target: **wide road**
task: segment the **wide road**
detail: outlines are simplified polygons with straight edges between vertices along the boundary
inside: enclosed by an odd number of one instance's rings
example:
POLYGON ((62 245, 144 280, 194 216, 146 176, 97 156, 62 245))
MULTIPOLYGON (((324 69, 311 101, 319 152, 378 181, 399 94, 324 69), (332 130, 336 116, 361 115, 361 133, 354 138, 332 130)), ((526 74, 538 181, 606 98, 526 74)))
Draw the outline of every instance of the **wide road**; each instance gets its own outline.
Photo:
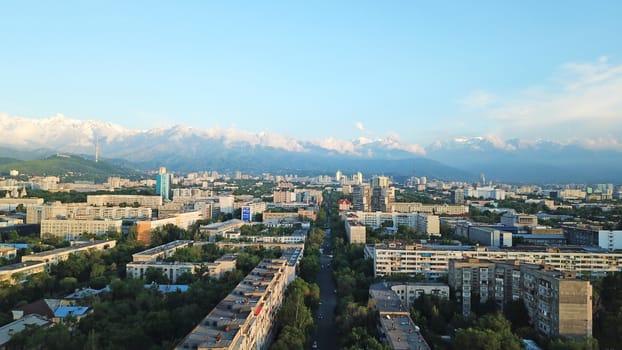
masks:
POLYGON ((332 249, 330 245, 330 229, 327 229, 323 246, 323 252, 320 259, 322 267, 318 275, 317 282, 320 288, 320 295, 321 303, 316 314, 314 316, 316 320, 316 327, 313 338, 317 343, 317 349, 328 350, 334 350, 338 349, 337 329, 335 324, 334 313, 337 301, 337 296, 335 292, 336 287, 332 277, 332 271, 330 266, 331 260, 327 253, 332 253, 332 249))

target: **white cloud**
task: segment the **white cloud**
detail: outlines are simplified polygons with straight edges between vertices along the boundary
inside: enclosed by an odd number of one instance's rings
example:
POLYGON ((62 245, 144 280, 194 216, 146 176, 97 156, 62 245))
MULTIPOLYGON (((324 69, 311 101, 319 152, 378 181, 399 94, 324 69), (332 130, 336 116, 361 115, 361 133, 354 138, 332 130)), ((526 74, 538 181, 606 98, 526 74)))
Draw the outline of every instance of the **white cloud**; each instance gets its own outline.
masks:
MULTIPOLYGON (((528 87, 516 93, 491 99, 488 93, 477 91, 461 100, 465 106, 479 107, 478 116, 484 118, 485 125, 497 135, 496 143, 505 138, 535 139, 542 138, 564 143, 582 139, 603 140, 603 135, 622 135, 622 64, 612 64, 607 57, 602 57, 593 62, 574 62, 562 64, 559 69, 545 85, 528 87)), ((613 147, 619 144, 619 140, 614 137, 616 142, 594 142, 613 147)))
POLYGON ((475 91, 459 101, 461 105, 468 109, 478 109, 485 108, 491 105, 495 101, 495 97, 491 93, 484 91, 475 91))
POLYGON ((164 143, 181 144, 192 139, 216 140, 226 146, 243 145, 251 147, 270 147, 295 152, 308 152, 311 144, 336 153, 362 156, 372 154, 379 154, 383 150, 400 150, 416 154, 425 154, 425 150, 420 145, 403 143, 397 133, 392 132, 385 138, 360 137, 353 140, 343 140, 332 138, 309 140, 299 140, 269 131, 251 132, 231 127, 225 129, 218 127, 199 129, 178 124, 169 128, 156 128, 148 130, 133 130, 109 123, 90 120, 78 120, 59 115, 41 119, 31 119, 0 114, 0 144, 28 148, 48 148, 68 152, 89 153, 94 146, 95 134, 100 140, 100 145, 107 145, 108 150, 115 148, 126 148, 125 143, 139 142, 146 145, 148 140, 164 143))

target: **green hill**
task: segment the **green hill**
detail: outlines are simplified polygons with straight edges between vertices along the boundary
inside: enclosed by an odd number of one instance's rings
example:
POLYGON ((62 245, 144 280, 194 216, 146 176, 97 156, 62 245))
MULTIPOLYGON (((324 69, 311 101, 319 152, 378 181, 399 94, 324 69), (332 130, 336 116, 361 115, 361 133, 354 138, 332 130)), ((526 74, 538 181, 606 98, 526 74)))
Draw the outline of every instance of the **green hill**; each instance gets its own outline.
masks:
POLYGON ((143 177, 143 173, 130 169, 113 165, 103 161, 96 162, 79 157, 70 155, 56 155, 42 159, 23 161, 15 161, 4 164, 0 158, 0 173, 7 173, 12 169, 18 170, 20 175, 41 176, 57 176, 62 177, 63 181, 72 181, 79 180, 100 182, 104 182, 109 176, 118 176, 135 179, 143 177))
POLYGON ((5 157, 0 157, 0 165, 13 163, 15 162, 19 162, 20 160, 15 158, 5 157))

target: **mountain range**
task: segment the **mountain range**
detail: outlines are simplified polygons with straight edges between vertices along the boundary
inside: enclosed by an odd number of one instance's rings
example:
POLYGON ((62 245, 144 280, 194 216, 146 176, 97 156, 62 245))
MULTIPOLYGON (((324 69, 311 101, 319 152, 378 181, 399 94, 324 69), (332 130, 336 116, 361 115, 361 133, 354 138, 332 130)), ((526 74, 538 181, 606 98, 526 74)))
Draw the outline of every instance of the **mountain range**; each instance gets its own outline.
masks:
POLYGON ((59 152, 76 154, 94 158, 97 143, 100 157, 114 164, 133 168, 154 169, 163 165, 174 171, 197 171, 211 169, 230 171, 312 174, 325 174, 340 170, 346 173, 361 171, 367 174, 376 173, 397 176, 426 176, 434 178, 473 181, 483 172, 487 178, 498 181, 539 183, 552 182, 622 182, 622 152, 611 150, 591 150, 577 143, 565 144, 548 141, 527 142, 519 139, 503 140, 492 137, 467 137, 437 142, 426 147, 404 143, 396 138, 359 138, 352 140, 325 139, 315 140, 300 140, 269 132, 256 133, 234 129, 199 129, 181 125, 144 130, 134 130, 106 122, 72 119, 59 115, 43 119, 31 119, 0 114, 0 156, 25 160, 36 159, 59 152))

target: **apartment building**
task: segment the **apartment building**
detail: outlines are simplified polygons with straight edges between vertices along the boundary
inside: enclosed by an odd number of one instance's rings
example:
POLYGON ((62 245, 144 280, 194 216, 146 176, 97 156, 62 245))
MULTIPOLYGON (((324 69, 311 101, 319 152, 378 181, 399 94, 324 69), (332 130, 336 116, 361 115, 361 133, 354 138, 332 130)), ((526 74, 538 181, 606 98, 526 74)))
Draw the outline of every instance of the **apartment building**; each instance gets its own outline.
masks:
POLYGON ((187 229, 198 220, 203 219, 202 212, 197 211, 178 213, 172 215, 171 217, 155 220, 136 221, 137 240, 149 245, 151 244, 151 231, 158 228, 168 225, 174 225, 183 229, 187 229))
POLYGON ((523 263, 542 265, 549 265, 558 270, 567 271, 575 271, 580 275, 604 276, 608 273, 622 270, 622 253, 609 253, 602 249, 578 248, 550 248, 546 249, 538 247, 531 249, 461 246, 421 245, 376 244, 365 246, 365 256, 374 260, 374 276, 384 276, 396 273, 417 274, 423 274, 430 278, 435 278, 448 274, 449 261, 453 259, 464 259, 473 258, 491 260, 519 261, 523 263))
POLYGON ((522 300, 527 309, 531 325, 536 329, 548 337, 559 337, 584 338, 592 335, 592 287, 590 282, 577 279, 574 272, 557 271, 552 266, 528 264, 524 264, 519 261, 496 261, 473 259, 451 260, 448 276, 448 282, 455 294, 456 300, 462 304, 463 316, 470 315, 473 298, 478 298, 481 304, 493 299, 501 307, 509 301, 522 300))
POLYGON ((396 202, 391 204, 391 210, 396 212, 405 213, 415 212, 432 214, 439 215, 452 215, 456 216, 468 214, 470 208, 466 205, 460 205, 438 204, 426 204, 415 202, 396 202))
POLYGON ((435 282, 384 282, 387 288, 391 289, 399 299, 408 308, 413 305, 414 301, 421 296, 426 295, 431 295, 449 299, 450 295, 450 289, 447 284, 435 282))
POLYGON ((207 274, 213 278, 219 279, 225 272, 233 270, 236 266, 237 256, 232 254, 228 254, 212 262, 201 263, 183 262, 143 261, 129 262, 126 267, 127 277, 144 279, 147 269, 151 268, 159 271, 168 278, 170 283, 176 283, 179 276, 185 273, 195 274, 202 269, 206 269, 207 274))
POLYGON ((401 225, 413 228, 422 233, 433 235, 440 235, 440 220, 438 216, 432 214, 411 212, 407 213, 391 212, 370 212, 357 211, 353 212, 345 212, 341 217, 356 221, 365 226, 370 226, 375 229, 380 228, 383 224, 392 223, 392 228, 396 228, 401 225))
POLYGON ((16 247, 0 245, 0 258, 7 259, 12 259, 16 257, 17 255, 17 249, 16 247))
POLYGON ((512 226, 516 227, 525 228, 536 227, 538 224, 538 220, 537 216, 528 214, 521 214, 513 212, 506 212, 501 216, 500 221, 502 225, 507 226, 512 226))
POLYGON ((472 259, 460 260, 456 259, 449 262, 448 279, 448 283, 454 291, 457 302, 462 305, 462 312, 465 317, 469 316, 471 312, 472 298, 475 296, 479 297, 479 303, 485 303, 494 295, 493 290, 493 285, 495 266, 494 262, 486 261, 481 261, 477 259, 472 259))
POLYGON ((352 186, 352 209, 360 211, 370 211, 371 207, 371 187, 367 184, 362 184, 360 185, 352 186))
POLYGON ((232 242, 221 241, 213 243, 220 248, 239 249, 250 248, 254 248, 253 247, 258 249, 262 247, 266 249, 273 249, 278 248, 284 250, 292 248, 304 248, 304 243, 281 243, 273 242, 269 243, 265 242, 232 242))
POLYGON ((380 332, 385 336, 385 341, 392 349, 401 350, 408 350, 412 349, 425 350, 430 350, 429 346, 420 333, 419 327, 415 325, 410 316, 409 308, 400 297, 393 288, 393 285, 386 283, 377 283, 370 286, 369 291, 369 299, 377 310, 380 316, 379 321, 379 326, 380 332))
POLYGON ((202 321, 177 345, 176 349, 182 350, 191 349, 211 350, 238 349, 267 349, 275 336, 275 324, 277 312, 282 303, 286 288, 295 275, 294 269, 288 267, 290 260, 286 259, 264 259, 236 286, 232 292, 216 305, 202 321))
POLYGON ((562 336, 581 339, 592 336, 593 317, 592 308, 592 286, 590 282, 576 279, 576 274, 567 272, 553 271, 549 269, 527 269, 521 269, 522 274, 521 296, 530 316, 532 326, 539 331, 550 337, 562 336))
POLYGON ((31 206, 40 205, 44 204, 44 199, 40 198, 0 198, 0 210, 6 210, 10 211, 15 209, 18 205, 22 205, 27 208, 31 206))
POLYGON ((88 220, 58 219, 45 219, 41 221, 41 237, 58 237, 68 241, 81 240, 84 233, 99 235, 102 235, 108 232, 121 232, 122 220, 88 220))
POLYGON ((142 207, 123 207, 115 206, 109 207, 105 206, 99 207, 91 206, 84 203, 80 203, 64 204, 60 202, 55 202, 51 204, 32 206, 27 208, 27 214, 26 218, 27 222, 32 224, 41 223, 42 220, 56 219, 60 218, 64 219, 87 220, 100 220, 104 219, 117 220, 128 218, 151 218, 152 212, 152 208, 142 207))
POLYGON ((204 234, 210 237, 220 235, 224 233, 233 231, 247 224, 245 222, 239 219, 232 219, 224 222, 219 222, 206 225, 201 225, 199 229, 200 229, 201 234, 204 234))
POLYGON ((265 221, 287 219, 289 218, 294 219, 300 219, 298 218, 314 220, 317 218, 317 209, 302 208, 298 208, 298 210, 294 212, 281 212, 283 211, 275 212, 267 210, 262 213, 262 220, 265 221))
POLYGON ((132 255, 133 262, 148 262, 161 260, 170 257, 179 249, 187 247, 192 245, 193 241, 187 240, 177 240, 162 245, 139 252, 132 255))
POLYGON ((65 261, 73 254, 90 251, 91 250, 106 250, 116 246, 116 240, 100 240, 83 243, 79 243, 68 247, 61 248, 23 256, 21 257, 22 262, 41 262, 45 263, 46 270, 49 271, 51 266, 61 261, 65 261))
POLYGON ((296 193, 287 189, 275 189, 273 192, 273 202, 276 203, 289 203, 296 202, 296 193))
POLYGON ((345 223, 346 236, 349 244, 358 244, 362 243, 362 244, 366 243, 366 226, 362 225, 359 223, 354 221, 346 220, 345 223))
POLYGON ((433 236, 440 236, 440 221, 439 216, 425 213, 417 213, 416 218, 417 218, 415 230, 419 232, 433 236))
POLYGON ((0 268, 0 283, 11 285, 21 282, 25 277, 33 274, 40 273, 46 271, 46 262, 30 261, 26 261, 24 262, 2 266, 0 268))
POLYGON ((125 204, 131 206, 135 204, 141 207, 156 208, 162 205, 162 196, 138 195, 87 195, 87 204, 97 206, 118 206, 121 204, 125 204))

